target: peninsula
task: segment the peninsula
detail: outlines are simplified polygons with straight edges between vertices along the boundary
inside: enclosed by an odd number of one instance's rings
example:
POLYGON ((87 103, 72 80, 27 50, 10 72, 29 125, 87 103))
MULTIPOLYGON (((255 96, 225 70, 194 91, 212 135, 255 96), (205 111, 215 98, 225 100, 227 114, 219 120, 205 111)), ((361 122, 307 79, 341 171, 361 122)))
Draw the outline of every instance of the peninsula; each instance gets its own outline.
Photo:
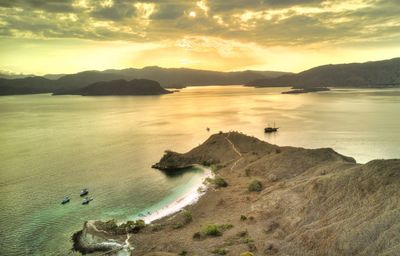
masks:
POLYGON ((154 167, 169 172, 199 164, 207 166, 214 170, 215 176, 208 180, 209 189, 196 203, 188 206, 182 211, 147 224, 140 220, 119 224, 115 221, 87 221, 82 229, 73 236, 75 250, 85 252, 126 250, 135 255, 157 256, 184 255, 359 255, 400 255, 399 227, 400 221, 400 160, 374 160, 364 164, 357 164, 353 158, 342 155, 329 148, 311 149, 277 146, 237 132, 221 133, 213 135, 201 145, 184 154, 168 151, 154 167))

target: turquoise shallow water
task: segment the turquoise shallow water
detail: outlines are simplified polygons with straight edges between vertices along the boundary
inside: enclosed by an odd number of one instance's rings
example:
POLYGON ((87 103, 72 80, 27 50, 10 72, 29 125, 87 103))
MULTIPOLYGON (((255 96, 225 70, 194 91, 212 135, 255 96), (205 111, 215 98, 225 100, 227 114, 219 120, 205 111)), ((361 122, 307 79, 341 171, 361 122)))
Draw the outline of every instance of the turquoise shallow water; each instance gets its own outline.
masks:
POLYGON ((162 156, 164 149, 184 152, 199 144, 209 136, 205 128, 210 126, 211 132, 239 130, 276 144, 309 147, 332 147, 341 153, 355 157, 358 162, 366 162, 375 158, 400 158, 400 138, 399 133, 400 89, 376 90, 338 90, 314 94, 292 95, 281 95, 282 88, 259 89, 236 86, 192 87, 170 95, 141 97, 93 97, 37 95, 0 97, 0 210, 0 244, 3 255, 62 255, 71 254, 70 235, 80 228, 86 219, 109 219, 126 220, 149 208, 153 210, 173 200, 201 179, 201 171, 193 170, 171 177, 149 167, 162 156), (80 205, 79 190, 88 186, 94 199, 88 206, 80 205), (281 128, 278 134, 264 135, 263 127, 274 122, 281 128), (66 193, 73 199, 70 204, 61 206, 60 201, 66 193))

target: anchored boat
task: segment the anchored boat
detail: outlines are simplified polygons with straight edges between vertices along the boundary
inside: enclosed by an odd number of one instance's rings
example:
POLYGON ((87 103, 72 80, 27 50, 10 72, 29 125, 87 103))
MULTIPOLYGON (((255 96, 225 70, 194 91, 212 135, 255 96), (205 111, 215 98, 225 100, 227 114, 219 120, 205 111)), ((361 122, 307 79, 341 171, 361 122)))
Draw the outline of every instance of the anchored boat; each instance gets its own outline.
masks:
POLYGON ((275 123, 274 121, 274 125, 272 128, 271 126, 264 128, 264 132, 267 133, 272 133, 277 132, 279 128, 277 127, 275 127, 275 123))
POLYGON ((81 197, 84 196, 88 195, 89 191, 87 188, 85 188, 80 191, 80 195, 81 197))
POLYGON ((88 203, 93 200, 93 198, 85 197, 86 198, 82 201, 82 205, 90 204, 88 203))
POLYGON ((67 196, 65 196, 62 201, 61 204, 65 204, 70 202, 70 198, 67 196))

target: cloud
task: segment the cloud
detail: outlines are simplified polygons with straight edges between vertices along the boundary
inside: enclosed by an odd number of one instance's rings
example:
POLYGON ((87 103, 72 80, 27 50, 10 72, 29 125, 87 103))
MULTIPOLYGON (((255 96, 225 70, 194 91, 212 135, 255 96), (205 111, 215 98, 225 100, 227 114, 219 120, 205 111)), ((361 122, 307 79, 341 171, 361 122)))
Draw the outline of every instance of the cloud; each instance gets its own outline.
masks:
POLYGON ((220 38, 226 40, 255 43, 265 46, 286 45, 302 45, 306 46, 323 45, 351 45, 358 44, 363 45, 396 44, 400 43, 400 6, 396 0, 351 0, 347 1, 333 0, 320 1, 316 0, 212 0, 190 0, 186 1, 170 0, 145 0, 139 1, 113 0, 4 0, 0 2, 0 36, 6 37, 43 38, 75 38, 110 41, 119 40, 138 42, 154 42, 166 40, 179 40, 187 36, 220 38))
POLYGON ((136 8, 132 1, 116 0, 111 0, 109 1, 97 2, 97 5, 95 5, 91 14, 92 17, 102 20, 121 21, 126 19, 130 19, 136 15, 136 8))

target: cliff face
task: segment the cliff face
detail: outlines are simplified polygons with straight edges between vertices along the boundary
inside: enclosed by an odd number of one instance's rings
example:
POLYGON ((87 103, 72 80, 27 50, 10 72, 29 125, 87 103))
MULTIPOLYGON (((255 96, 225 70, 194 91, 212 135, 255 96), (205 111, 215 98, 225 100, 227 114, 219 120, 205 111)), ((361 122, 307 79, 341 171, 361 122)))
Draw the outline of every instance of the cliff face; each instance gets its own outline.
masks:
MULTIPOLYGON (((181 222, 186 215, 182 212, 147 226, 128 241, 135 247, 134 255, 151 255, 155 252, 167 252, 176 255, 186 251, 188 255, 212 255, 218 252, 234 256, 246 251, 251 251, 256 255, 400 255, 400 160, 375 160, 365 164, 357 164, 353 158, 341 155, 329 148, 309 149, 290 147, 279 147, 239 133, 233 132, 213 135, 203 144, 184 154, 169 152, 161 159, 157 166, 170 170, 204 162, 217 166, 217 175, 227 181, 228 186, 211 189, 195 204, 186 209, 190 214, 190 222, 181 222), (258 192, 251 192, 248 185, 256 180, 262 185, 258 192), (210 224, 216 224, 219 233, 211 233, 216 235, 205 235, 210 224)), ((87 227, 87 233, 97 233, 87 227)), ((108 238, 117 238, 110 234, 108 238)))

